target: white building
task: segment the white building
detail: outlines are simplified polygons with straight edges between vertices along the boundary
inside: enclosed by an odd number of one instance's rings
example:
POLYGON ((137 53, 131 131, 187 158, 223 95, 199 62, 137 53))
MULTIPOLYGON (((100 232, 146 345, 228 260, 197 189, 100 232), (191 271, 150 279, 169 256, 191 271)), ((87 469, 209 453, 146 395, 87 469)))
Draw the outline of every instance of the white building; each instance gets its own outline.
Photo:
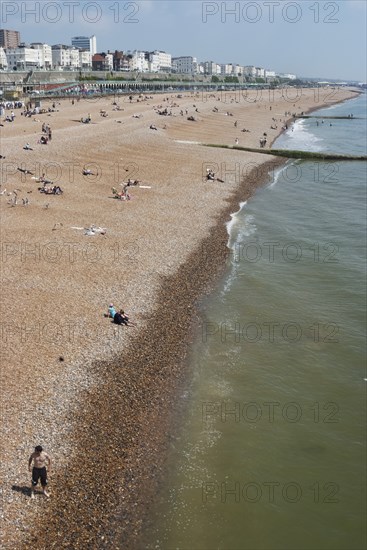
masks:
POLYGON ((40 68, 49 69, 53 68, 52 67, 52 50, 51 46, 46 44, 40 43, 32 43, 30 47, 38 51, 39 64, 40 68))
POLYGON ((228 76, 232 74, 232 65, 230 64, 221 64, 220 67, 221 71, 221 75, 224 76, 228 76))
POLYGON ((79 58, 80 50, 76 48, 71 48, 70 53, 70 63, 71 67, 75 68, 79 68, 79 58))
POLYGON ((150 72, 170 72, 172 68, 172 55, 162 51, 155 50, 155 51, 146 53, 146 57, 148 58, 149 68, 150 72))
POLYGON ((113 71, 113 54, 107 53, 105 58, 107 63, 108 63, 108 67, 110 71, 113 71))
POLYGON ((148 60, 149 71, 155 73, 156 73, 160 72, 160 68, 159 57, 156 53, 152 52, 147 52, 146 57, 148 60))
POLYGON ((244 73, 245 76, 256 78, 257 74, 255 66, 245 66, 243 67, 244 73))
POLYGON ((34 43, 30 45, 21 44, 18 48, 8 48, 6 51, 6 55, 9 68, 15 68, 19 70, 34 69, 52 69, 52 57, 51 48, 49 45, 40 43, 34 43))
POLYGON ((6 54, 4 48, 0 47, 0 69, 5 69, 5 71, 8 67, 8 62, 6 54))
POLYGON ((112 71, 113 69, 113 54, 107 53, 106 55, 105 53, 105 58, 108 68, 108 70, 112 71))
POLYGON ((275 71, 266 70, 265 73, 265 77, 268 78, 276 78, 276 74, 275 71))
POLYGON ((232 76, 238 76, 236 77, 243 75, 243 67, 241 65, 237 64, 232 64, 232 76))
POLYGON ((265 78, 267 82, 272 82, 277 79, 275 71, 265 70, 265 78))
POLYGON ((129 64, 130 64, 130 70, 132 71, 143 72, 148 72, 149 70, 149 63, 147 58, 146 57, 146 52, 142 51, 135 50, 131 52, 129 50, 126 55, 131 56, 129 64))
POLYGON ((52 64, 55 69, 60 68, 74 69, 78 69, 80 65, 80 50, 76 48, 60 44, 52 46, 52 64))
POLYGON ((200 63, 197 63, 197 69, 196 74, 199 74, 204 75, 205 73, 204 64, 202 62, 198 62, 200 63))
POLYGON ((10 48, 6 49, 6 54, 9 68, 13 70, 25 70, 31 68, 37 68, 38 60, 38 52, 35 50, 30 48, 30 46, 21 45, 17 48, 10 48))
POLYGON ((159 56, 159 60, 160 68, 161 72, 167 72, 171 71, 172 65, 172 55, 169 53, 162 51, 157 51, 157 52, 159 56))
POLYGON ((265 78, 265 69, 260 67, 256 67, 256 77, 259 78, 265 78))
POLYGON ((190 74, 198 74, 198 65, 196 57, 184 56, 178 57, 172 58, 172 68, 175 72, 179 73, 190 74))
POLYGON ((287 73, 281 73, 276 75, 283 79, 295 80, 297 77, 296 75, 287 73))
POLYGON ((90 51, 84 50, 79 50, 79 67, 82 69, 88 69, 92 67, 92 55, 90 51))
POLYGON ((221 66, 216 63, 212 61, 206 61, 202 63, 202 65, 204 69, 204 74, 211 75, 220 75, 221 73, 221 66))
POLYGON ((73 46, 80 49, 86 50, 90 52, 92 56, 97 53, 97 49, 96 36, 94 35, 90 37, 82 36, 80 36, 72 37, 71 42, 72 46, 73 46))

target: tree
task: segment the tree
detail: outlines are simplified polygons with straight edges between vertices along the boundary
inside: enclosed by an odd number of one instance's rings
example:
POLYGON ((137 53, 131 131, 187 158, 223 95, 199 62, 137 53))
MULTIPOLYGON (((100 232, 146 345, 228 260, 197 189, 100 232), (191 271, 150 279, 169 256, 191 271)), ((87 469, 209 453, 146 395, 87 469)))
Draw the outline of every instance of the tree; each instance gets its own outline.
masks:
POLYGON ((238 83, 239 81, 237 76, 226 76, 224 80, 225 82, 230 83, 238 83))

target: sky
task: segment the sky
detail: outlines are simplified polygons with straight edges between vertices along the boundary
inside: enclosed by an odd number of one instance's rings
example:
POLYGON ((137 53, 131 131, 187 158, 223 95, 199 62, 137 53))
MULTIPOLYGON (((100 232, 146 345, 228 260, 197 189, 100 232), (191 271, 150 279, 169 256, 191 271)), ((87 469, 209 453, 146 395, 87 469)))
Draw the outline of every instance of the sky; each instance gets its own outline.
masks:
POLYGON ((196 57, 198 61, 214 61, 218 63, 237 63, 241 65, 253 65, 283 73, 292 73, 298 76, 347 80, 366 82, 367 48, 366 36, 367 4, 366 0, 307 1, 269 0, 241 1, 161 0, 90 0, 44 0, 38 1, 0 0, 0 28, 20 30, 22 42, 43 42, 51 45, 59 43, 71 44, 71 37, 81 35, 97 35, 97 51, 132 50, 163 50, 175 56, 188 55, 196 57))

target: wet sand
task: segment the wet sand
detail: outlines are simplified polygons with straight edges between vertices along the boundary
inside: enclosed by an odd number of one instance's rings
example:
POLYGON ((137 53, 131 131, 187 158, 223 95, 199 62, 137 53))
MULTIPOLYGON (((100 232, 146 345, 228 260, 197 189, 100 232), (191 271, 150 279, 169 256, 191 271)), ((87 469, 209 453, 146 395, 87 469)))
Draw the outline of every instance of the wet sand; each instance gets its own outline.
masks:
MULTIPOLYGON (((21 548, 30 541, 39 548, 136 548, 162 473, 175 413, 179 409, 178 392, 185 379, 185 355, 196 314, 195 303, 213 285, 225 262, 227 235, 224 224, 240 202, 247 199, 281 161, 254 153, 204 148, 186 141, 234 144, 257 147, 263 132, 268 133, 268 144, 278 135, 287 112, 305 112, 322 106, 322 93, 317 99, 313 90, 305 90, 296 102, 291 103, 276 90, 274 98, 252 92, 246 98, 223 96, 154 97, 138 103, 117 98, 122 111, 113 111, 112 99, 63 101, 56 112, 24 119, 16 109, 16 120, 1 127, 2 190, 17 190, 19 199, 29 197, 30 205, 11 207, 7 193, 0 197, 2 258, 1 266, 2 388, 2 440, 6 442, 2 470, 2 543, 5 548, 21 548), (52 495, 49 501, 38 495, 34 505, 29 498, 28 456, 38 443, 54 458, 55 466, 50 481, 52 495), (65 192, 59 196, 39 194, 37 182, 15 170, 19 165, 56 181, 65 192), (110 301, 125 309, 138 326, 117 328, 104 315, 110 301), (136 178, 149 188, 131 187, 131 201, 113 200, 111 190, 129 177, 136 178), (38 144, 42 121, 52 125, 53 139, 47 146, 38 144), (85 235, 82 228, 93 224, 106 228, 106 235, 85 235), (205 182, 206 167, 211 165, 222 182, 205 182), (160 104, 177 116, 158 116, 152 106, 160 104), (82 176, 81 169, 85 163, 99 176, 82 176), (80 124, 80 116, 92 115, 92 124, 80 124), (278 119, 278 130, 270 130, 273 117, 278 119), (35 150, 26 152, 22 147, 28 141, 35 150), (109 118, 100 117, 100 109, 108 111, 109 118), (157 125, 158 131, 148 129, 150 124, 157 125), (195 116, 196 122, 187 121, 189 115, 195 116), (250 132, 239 132, 245 126, 250 132)), ((345 89, 332 97, 334 103, 353 95, 345 89)))

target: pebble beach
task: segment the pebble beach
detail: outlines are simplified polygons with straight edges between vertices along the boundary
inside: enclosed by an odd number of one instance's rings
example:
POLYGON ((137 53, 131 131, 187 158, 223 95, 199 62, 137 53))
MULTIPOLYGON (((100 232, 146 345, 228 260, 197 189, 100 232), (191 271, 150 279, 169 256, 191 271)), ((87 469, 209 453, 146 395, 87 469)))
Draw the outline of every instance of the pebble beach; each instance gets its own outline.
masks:
POLYGON ((180 402, 178 397, 188 375, 185 360, 187 348, 199 322, 196 306, 198 299, 212 288, 226 261, 228 236, 225 224, 241 202, 248 199, 285 160, 257 153, 206 147, 202 143, 259 147, 259 140, 267 133, 267 149, 295 113, 308 112, 354 97, 357 93, 346 89, 320 91, 307 89, 287 95, 281 90, 218 94, 178 94, 110 97, 57 100, 49 113, 53 100, 42 100, 41 105, 47 112, 24 118, 16 108, 14 122, 1 126, 2 171, 0 204, 1 214, 1 385, 2 391, 1 548, 21 550, 31 544, 37 548, 137 548, 164 470, 166 451, 179 424, 180 402), (39 495, 31 502, 28 459, 35 446, 41 444, 54 460, 49 479, 51 499, 39 495), (109 303, 125 310, 137 326, 119 327, 105 316, 109 303), (38 190, 42 174, 62 188, 61 195, 46 195, 38 190), (128 177, 140 183, 129 188, 130 200, 116 200, 113 188, 120 192, 128 177), (52 127, 52 140, 46 145, 39 144, 43 122, 52 127), (209 182, 205 177, 209 167, 218 179, 209 182), (166 108, 170 117, 157 114, 166 108), (84 166, 94 174, 81 174, 84 166), (79 122, 90 115, 90 124, 79 122), (22 148, 28 142, 32 150, 22 148))

